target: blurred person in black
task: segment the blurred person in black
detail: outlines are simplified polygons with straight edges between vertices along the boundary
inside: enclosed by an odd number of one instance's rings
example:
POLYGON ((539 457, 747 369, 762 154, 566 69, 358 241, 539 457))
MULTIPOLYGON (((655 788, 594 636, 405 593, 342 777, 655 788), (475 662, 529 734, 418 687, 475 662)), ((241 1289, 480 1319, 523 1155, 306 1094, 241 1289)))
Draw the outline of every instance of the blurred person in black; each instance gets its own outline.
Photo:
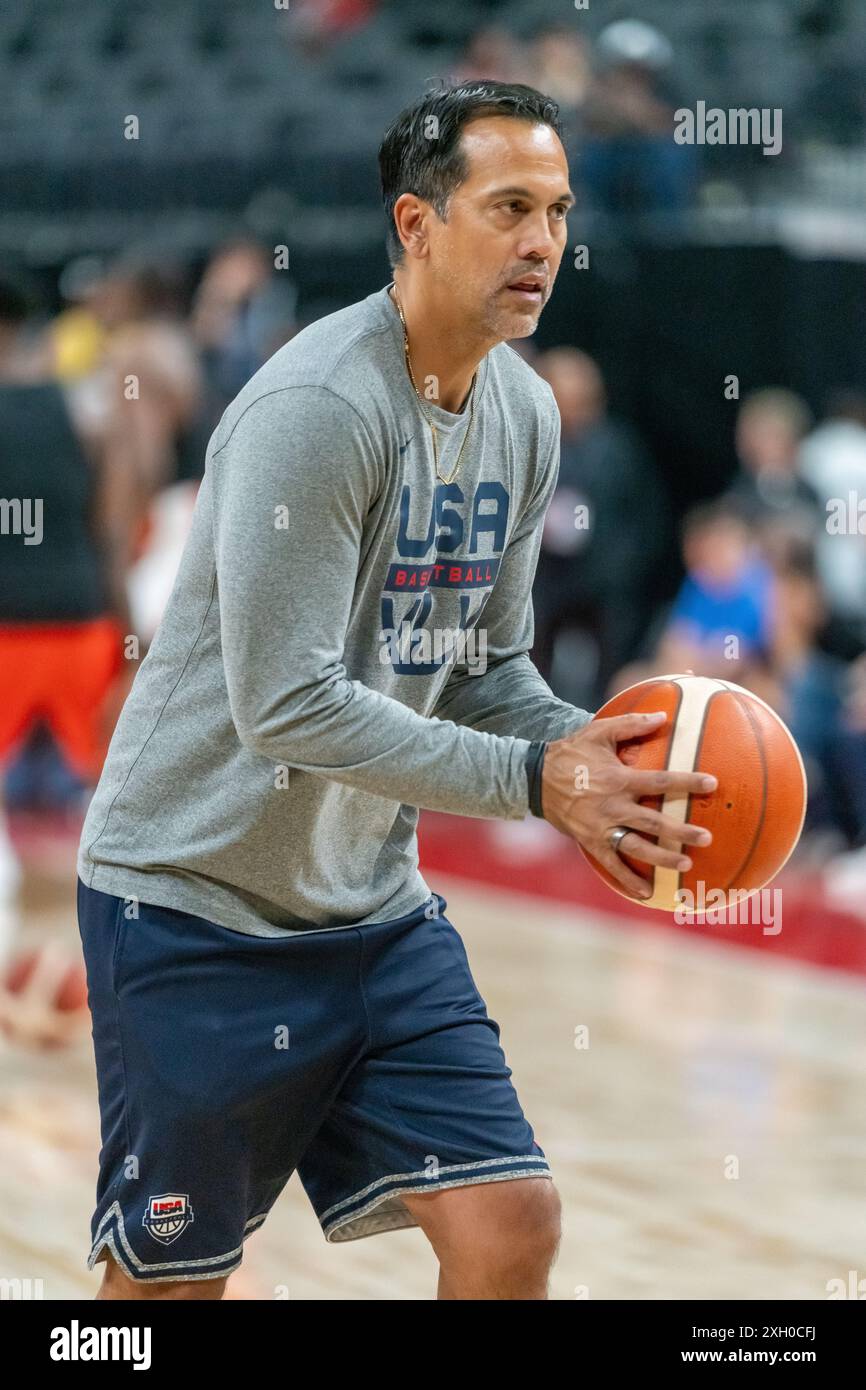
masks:
MULTIPOLYGON (((13 276, 0 280, 0 486, 4 507, 0 532, 0 778, 35 727, 47 726, 73 772, 87 785, 97 781, 111 729, 105 718, 106 702, 124 664, 122 643, 130 625, 124 581, 134 504, 129 470, 95 433, 75 383, 56 381, 48 339, 30 323, 31 301, 13 276)), ((21 875, 0 806, 0 924, 6 950, 18 925, 15 904, 21 875)))
POLYGON ((561 448, 558 484, 546 518, 534 589, 535 641, 532 657, 544 677, 551 678, 555 640, 564 627, 579 628, 592 635, 598 650, 598 667, 586 693, 587 708, 598 708, 612 674, 634 655, 651 612, 653 571, 666 543, 669 506, 653 463, 632 428, 608 415, 603 381, 597 365, 587 354, 567 346, 542 353, 535 367, 552 388, 561 415, 561 448))

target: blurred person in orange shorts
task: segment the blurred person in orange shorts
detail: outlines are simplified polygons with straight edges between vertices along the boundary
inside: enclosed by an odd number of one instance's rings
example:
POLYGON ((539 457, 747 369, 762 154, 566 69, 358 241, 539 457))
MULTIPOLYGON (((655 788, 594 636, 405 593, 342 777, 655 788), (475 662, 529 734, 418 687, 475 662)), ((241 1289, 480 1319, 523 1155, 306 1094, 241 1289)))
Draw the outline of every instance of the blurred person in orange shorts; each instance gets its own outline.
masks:
MULTIPOLYGON (((88 785, 97 780, 113 725, 111 710, 119 707, 135 663, 124 661, 124 635, 130 632, 125 583, 133 525, 135 489, 117 450, 108 452, 81 409, 73 382, 59 382, 45 348, 45 336, 31 318, 31 300, 14 277, 0 280, 0 595, 0 777, 39 721, 47 726, 73 772, 88 785)), ((7 951, 17 927, 16 901, 21 875, 0 800, 0 953, 7 951)))

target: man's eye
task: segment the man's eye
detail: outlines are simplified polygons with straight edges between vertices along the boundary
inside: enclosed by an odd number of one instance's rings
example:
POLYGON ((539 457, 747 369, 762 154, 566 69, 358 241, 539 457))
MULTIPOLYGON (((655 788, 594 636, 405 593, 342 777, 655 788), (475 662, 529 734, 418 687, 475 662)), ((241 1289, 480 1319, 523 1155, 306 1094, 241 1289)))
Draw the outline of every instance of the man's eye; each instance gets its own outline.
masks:
MULTIPOLYGON (((566 217, 568 209, 566 205, 562 204, 554 205, 554 210, 560 221, 566 217)), ((503 205, 509 211, 523 211, 524 205, 520 202, 516 201, 512 201, 503 205)))

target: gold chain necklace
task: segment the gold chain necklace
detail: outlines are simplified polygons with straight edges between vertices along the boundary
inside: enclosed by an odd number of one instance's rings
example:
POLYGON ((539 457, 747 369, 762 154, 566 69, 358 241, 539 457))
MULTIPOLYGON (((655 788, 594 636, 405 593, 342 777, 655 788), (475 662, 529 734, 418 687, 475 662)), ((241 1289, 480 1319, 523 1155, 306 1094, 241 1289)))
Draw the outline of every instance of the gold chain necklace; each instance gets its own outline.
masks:
POLYGON ((403 328, 405 358, 408 372, 420 406, 430 428, 432 436, 435 470, 439 480, 447 484, 453 481, 459 469, 463 452, 471 427, 474 416, 475 400, 475 388, 477 377, 477 370, 472 379, 470 416, 454 469, 449 477, 444 477, 440 471, 436 424, 428 414, 414 379, 409 354, 408 334, 404 316, 396 291, 396 284, 392 281, 393 297, 403 328))

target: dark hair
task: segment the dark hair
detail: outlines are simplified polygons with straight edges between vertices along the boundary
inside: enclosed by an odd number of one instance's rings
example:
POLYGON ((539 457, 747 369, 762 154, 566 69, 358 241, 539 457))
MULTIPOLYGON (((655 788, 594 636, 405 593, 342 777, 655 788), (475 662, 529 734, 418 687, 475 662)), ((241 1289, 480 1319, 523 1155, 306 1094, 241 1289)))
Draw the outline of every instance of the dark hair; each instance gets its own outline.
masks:
POLYGON ((754 533, 755 527, 751 515, 736 496, 724 495, 699 502, 689 507, 681 518, 681 535, 692 534, 719 523, 737 522, 754 533))
POLYGON ((138 245, 121 251, 108 265, 105 278, 110 282, 118 280, 131 283, 142 313, 171 316, 183 313, 185 309, 188 273, 186 265, 166 251, 160 250, 158 254, 152 254, 138 245))
POLYGON ((385 133, 378 154, 383 201, 387 220, 387 251, 392 269, 403 261, 403 251, 394 220, 394 204, 403 193, 410 192, 430 203, 444 221, 450 196, 468 175, 468 163, 460 145, 461 130, 472 119, 495 115, 548 125, 562 138, 558 103, 529 86, 476 79, 457 86, 448 86, 429 92, 401 112, 385 133), (435 137, 427 133, 430 117, 435 119, 435 137))

